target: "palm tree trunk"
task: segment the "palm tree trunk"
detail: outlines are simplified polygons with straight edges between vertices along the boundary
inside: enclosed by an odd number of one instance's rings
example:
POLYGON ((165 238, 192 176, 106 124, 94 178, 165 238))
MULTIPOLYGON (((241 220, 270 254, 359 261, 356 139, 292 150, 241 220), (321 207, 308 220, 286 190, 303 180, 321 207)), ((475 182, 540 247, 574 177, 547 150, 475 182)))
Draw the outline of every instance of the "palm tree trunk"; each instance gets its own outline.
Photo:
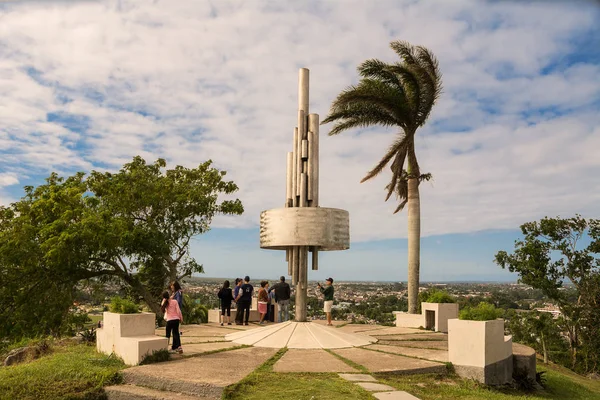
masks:
POLYGON ((417 178, 410 178, 408 181, 408 200, 407 204, 408 210, 408 312, 411 314, 417 314, 418 310, 419 275, 420 263, 420 210, 419 183, 417 178))

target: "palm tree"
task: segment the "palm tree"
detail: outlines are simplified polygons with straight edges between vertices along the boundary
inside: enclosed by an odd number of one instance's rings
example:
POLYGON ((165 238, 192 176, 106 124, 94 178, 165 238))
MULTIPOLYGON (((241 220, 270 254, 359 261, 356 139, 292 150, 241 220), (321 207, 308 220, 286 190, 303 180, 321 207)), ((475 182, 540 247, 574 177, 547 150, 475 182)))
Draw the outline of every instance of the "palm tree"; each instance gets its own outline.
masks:
POLYGON ((431 179, 431 174, 422 174, 415 153, 415 135, 418 128, 424 125, 432 109, 442 90, 441 75, 437 60, 431 51, 421 46, 414 46, 402 41, 393 41, 390 45, 400 58, 402 62, 386 63, 373 58, 364 62, 357 68, 362 80, 357 85, 349 87, 342 91, 333 102, 329 114, 322 123, 336 122, 328 135, 335 135, 352 128, 377 125, 398 128, 397 136, 387 152, 375 167, 362 179, 361 183, 375 177, 391 162, 392 177, 386 188, 386 202, 394 193, 400 202, 394 213, 399 212, 408 204, 408 297, 409 313, 417 313, 417 302, 419 282, 420 252, 420 212, 419 185, 422 181, 431 179))

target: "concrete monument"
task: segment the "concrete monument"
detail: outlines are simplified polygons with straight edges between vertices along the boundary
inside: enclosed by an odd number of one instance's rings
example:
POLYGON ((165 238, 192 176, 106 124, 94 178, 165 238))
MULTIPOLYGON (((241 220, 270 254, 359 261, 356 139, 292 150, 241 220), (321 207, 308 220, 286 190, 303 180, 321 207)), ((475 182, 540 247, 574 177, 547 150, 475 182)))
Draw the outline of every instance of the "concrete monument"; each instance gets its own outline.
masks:
POLYGON ((237 343, 263 347, 302 349, 324 348, 328 349, 365 346, 378 341, 370 336, 345 332, 339 329, 332 329, 316 323, 307 322, 307 292, 309 252, 313 271, 318 269, 318 255, 320 251, 345 250, 349 248, 349 214, 346 210, 319 207, 319 115, 309 113, 309 69, 302 68, 299 72, 298 125, 293 132, 293 150, 287 154, 286 197, 284 207, 263 211, 260 217, 260 247, 266 249, 285 250, 288 264, 288 273, 292 278, 292 283, 295 287, 295 320, 273 325, 268 327, 248 330, 227 335, 225 339, 237 343))
POLYGON ((299 72, 298 125, 293 132, 293 147, 292 152, 287 153, 287 174, 285 207, 261 212, 260 220, 260 247, 266 249, 285 250, 288 264, 288 272, 296 289, 295 320, 299 322, 306 322, 306 310, 308 267, 308 254, 311 253, 311 264, 313 271, 318 269, 318 251, 339 250, 349 249, 349 214, 346 210, 319 207, 319 114, 309 113, 309 70, 303 67, 299 72))

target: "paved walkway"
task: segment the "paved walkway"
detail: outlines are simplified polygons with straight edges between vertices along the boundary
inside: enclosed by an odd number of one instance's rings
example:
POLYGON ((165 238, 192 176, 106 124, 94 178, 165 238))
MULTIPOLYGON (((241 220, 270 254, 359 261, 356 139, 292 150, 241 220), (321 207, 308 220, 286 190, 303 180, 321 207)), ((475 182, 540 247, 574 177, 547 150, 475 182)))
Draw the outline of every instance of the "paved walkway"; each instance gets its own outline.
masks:
POLYGON ((373 376, 366 374, 339 374, 340 377, 360 386, 364 389, 372 393, 374 397, 378 399, 399 400, 419 400, 418 398, 404 391, 398 391, 394 388, 388 385, 379 383, 377 381, 373 376))
MULTIPOLYGON (((283 324, 270 324, 265 327, 254 324, 247 326, 221 326, 217 324, 183 325, 182 343, 184 350, 183 355, 172 355, 173 361, 129 368, 123 371, 125 384, 106 388, 109 400, 165 400, 169 399, 190 400, 201 398, 208 399, 220 399, 224 388, 238 382, 275 354, 279 348, 251 347, 240 348, 240 344, 227 340, 232 337, 249 337, 262 331, 283 329, 283 324)), ((418 399, 405 392, 395 391, 392 387, 379 383, 373 376, 359 372, 412 374, 425 373, 445 373, 447 357, 447 335, 413 329, 364 325, 347 325, 327 327, 319 320, 315 325, 315 331, 329 336, 355 334, 378 339, 376 344, 365 343, 362 347, 324 349, 290 349, 273 365, 273 371, 280 373, 314 373, 335 372, 371 392, 376 399, 403 400, 418 399)), ((155 333, 163 337, 164 328, 155 333)))

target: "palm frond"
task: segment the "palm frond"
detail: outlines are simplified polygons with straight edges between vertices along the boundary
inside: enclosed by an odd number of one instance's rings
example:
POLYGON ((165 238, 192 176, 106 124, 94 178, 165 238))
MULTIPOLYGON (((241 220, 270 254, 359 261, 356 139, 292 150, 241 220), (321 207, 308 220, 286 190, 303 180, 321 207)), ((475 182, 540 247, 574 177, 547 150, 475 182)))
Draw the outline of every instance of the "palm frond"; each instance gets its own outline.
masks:
POLYGON ((401 83, 398 78, 394 73, 389 70, 389 65, 386 63, 377 59, 370 59, 363 62, 357 69, 360 75, 364 78, 369 78, 376 79, 391 85, 398 90, 403 90, 401 83))
POLYGON ((349 104, 358 103, 367 103, 371 105, 377 105, 388 112, 400 121, 406 120, 406 113, 408 106, 406 97, 404 93, 384 82, 369 78, 364 78, 357 85, 349 87, 340 93, 333 102, 331 108, 330 112, 334 112, 338 110, 346 108, 349 104))
POLYGON ((402 159, 401 163, 403 164, 407 149, 406 142, 406 137, 402 136, 401 138, 394 142, 395 143, 391 146, 386 154, 380 161, 359 183, 363 183, 368 180, 371 179, 380 173, 394 156, 396 156, 394 163, 395 165, 397 159, 401 158, 402 159))

